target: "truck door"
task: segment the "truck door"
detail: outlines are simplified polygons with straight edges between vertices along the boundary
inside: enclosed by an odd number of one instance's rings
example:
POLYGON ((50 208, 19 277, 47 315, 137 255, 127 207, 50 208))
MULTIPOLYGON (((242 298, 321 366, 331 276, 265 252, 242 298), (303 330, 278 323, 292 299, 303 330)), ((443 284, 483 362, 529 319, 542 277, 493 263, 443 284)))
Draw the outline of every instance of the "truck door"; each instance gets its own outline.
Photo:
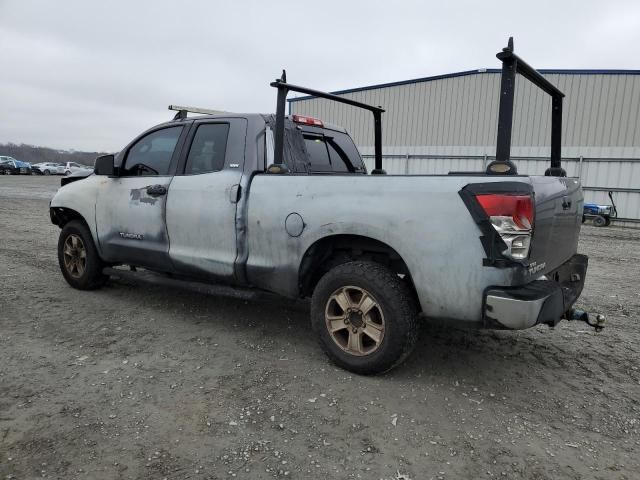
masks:
POLYGON ((180 146, 186 137, 187 125, 177 125, 158 128, 144 134, 125 149, 121 157, 120 175, 116 177, 105 177, 99 188, 96 200, 96 219, 98 239, 104 259, 110 262, 132 264, 167 271, 172 270, 169 254, 169 242, 165 222, 165 212, 167 196, 179 156, 180 146))
POLYGON ((243 173, 247 120, 240 118, 219 119, 195 121, 185 144, 185 155, 169 188, 166 211, 167 228, 170 241, 170 257, 176 269, 184 273, 232 281, 234 277, 234 266, 237 254, 236 219, 236 207, 241 194, 239 185, 243 173))

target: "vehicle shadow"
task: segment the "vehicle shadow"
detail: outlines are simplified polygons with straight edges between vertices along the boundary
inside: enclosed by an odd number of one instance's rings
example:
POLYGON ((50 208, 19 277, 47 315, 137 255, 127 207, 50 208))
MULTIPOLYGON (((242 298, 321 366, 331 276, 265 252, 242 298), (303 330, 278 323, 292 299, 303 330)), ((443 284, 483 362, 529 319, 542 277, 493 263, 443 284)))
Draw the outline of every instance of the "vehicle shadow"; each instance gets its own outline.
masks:
MULTIPOLYGON (((254 298, 238 298, 231 295, 215 295, 183 291, 179 293, 165 286, 149 285, 134 280, 111 280, 107 291, 114 296, 128 295, 133 287, 137 301, 147 304, 160 304, 165 312, 170 315, 171 322, 179 320, 193 324, 215 336, 217 329, 233 330, 240 342, 247 338, 296 346, 297 351, 309 351, 305 358, 309 362, 318 362, 318 368, 326 367, 327 360, 319 348, 314 334, 310 332, 309 301, 291 300, 257 292, 254 298)), ((426 374, 449 378, 493 376, 501 375, 501 370, 518 371, 525 374, 531 369, 532 361, 539 368, 544 366, 555 367, 564 363, 560 356, 570 356, 574 349, 565 352, 554 342, 555 334, 544 328, 519 332, 464 329, 433 323, 426 320, 421 323, 419 336, 415 350, 402 367, 394 369, 384 376, 402 380, 426 374)))

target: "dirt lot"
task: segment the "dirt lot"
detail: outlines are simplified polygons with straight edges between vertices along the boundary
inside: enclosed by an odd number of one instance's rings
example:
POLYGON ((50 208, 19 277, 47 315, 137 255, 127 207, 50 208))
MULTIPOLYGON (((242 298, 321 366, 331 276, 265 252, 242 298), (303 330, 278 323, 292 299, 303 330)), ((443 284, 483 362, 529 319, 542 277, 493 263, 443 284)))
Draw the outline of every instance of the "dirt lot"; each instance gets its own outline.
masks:
POLYGON ((584 226, 580 249, 590 256, 591 265, 580 307, 608 315, 608 329, 596 335, 586 324, 562 322, 555 330, 544 327, 522 332, 458 331, 424 324, 417 349, 405 365, 382 377, 359 377, 333 367, 322 354, 310 330, 306 306, 285 301, 267 303, 200 295, 137 283, 113 282, 95 293, 72 290, 59 275, 56 256, 57 228, 49 223, 48 202, 60 180, 53 177, 0 177, 0 478, 161 478, 300 478, 425 479, 434 478, 621 479, 640 478, 640 231, 584 226))

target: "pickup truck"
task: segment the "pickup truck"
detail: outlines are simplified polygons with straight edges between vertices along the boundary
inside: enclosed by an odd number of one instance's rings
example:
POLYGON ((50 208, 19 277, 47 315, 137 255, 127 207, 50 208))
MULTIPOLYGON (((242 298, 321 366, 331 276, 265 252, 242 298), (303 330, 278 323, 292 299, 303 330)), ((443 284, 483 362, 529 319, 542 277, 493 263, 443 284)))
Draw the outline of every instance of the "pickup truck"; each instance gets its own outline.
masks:
POLYGON ((481 328, 524 329, 539 324, 556 325, 562 318, 583 320, 598 328, 585 313, 572 309, 586 281, 587 257, 576 253, 584 203, 579 180, 566 177, 560 165, 561 92, 515 55, 511 44, 497 56, 504 62, 496 160, 483 172, 453 172, 447 175, 387 176, 381 166, 381 108, 287 83, 285 75, 271 84, 279 90, 276 115, 218 113, 180 106, 174 119, 145 131, 117 154, 97 158, 93 175, 65 184, 50 202, 50 217, 61 229, 58 246, 59 265, 66 282, 78 289, 98 289, 121 265, 179 282, 220 283, 239 288, 264 290, 292 298, 310 298, 311 323, 323 349, 335 364, 359 374, 379 374, 401 363, 415 346, 420 317, 443 319, 481 328), (553 97, 553 110, 551 167, 545 176, 519 175, 509 156, 514 74, 520 73, 553 97), (289 90, 310 94, 369 110, 374 116, 376 168, 369 174, 355 144, 343 128, 310 117, 284 115, 285 98, 289 90), (212 114, 189 118, 186 111, 212 114))

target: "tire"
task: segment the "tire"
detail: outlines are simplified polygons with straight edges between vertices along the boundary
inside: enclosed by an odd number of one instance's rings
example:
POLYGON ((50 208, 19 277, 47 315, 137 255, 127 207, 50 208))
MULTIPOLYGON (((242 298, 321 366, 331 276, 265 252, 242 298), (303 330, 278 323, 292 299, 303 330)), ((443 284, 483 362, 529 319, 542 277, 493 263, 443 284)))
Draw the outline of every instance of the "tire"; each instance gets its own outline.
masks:
POLYGON ((65 176, 69 176, 71 173, 71 171, 65 171, 64 174, 65 176))
POLYGON ((607 225, 607 221, 605 218, 605 217, 598 215, 593 220, 593 224, 597 227, 603 227, 607 225))
POLYGON ((610 217, 605 217, 605 226, 609 227, 612 221, 610 217))
POLYGON ((369 375, 383 373, 402 363, 412 351, 416 343, 418 332, 417 320, 419 312, 418 303, 408 283, 386 267, 371 262, 357 261, 336 266, 321 278, 313 293, 311 305, 311 320, 313 329, 324 351, 333 362, 340 367, 358 374, 369 375), (340 303, 351 306, 351 312, 341 307, 340 303), (365 294, 372 302, 364 300, 365 294), (335 328, 332 334, 329 325, 335 328), (368 313, 361 315, 366 308, 368 313), (372 338, 379 338, 378 343, 372 338))
POLYGON ((90 232, 86 225, 81 220, 73 220, 63 227, 60 234, 58 244, 58 258, 61 271, 65 279, 72 287, 82 290, 92 290, 102 287, 109 278, 101 272, 105 266, 98 254, 90 232), (84 251, 84 262, 82 258, 82 251, 84 251))
POLYGON ((49 170, 47 169, 46 168, 43 172, 43 174, 48 176, 49 175, 51 174, 49 170))

